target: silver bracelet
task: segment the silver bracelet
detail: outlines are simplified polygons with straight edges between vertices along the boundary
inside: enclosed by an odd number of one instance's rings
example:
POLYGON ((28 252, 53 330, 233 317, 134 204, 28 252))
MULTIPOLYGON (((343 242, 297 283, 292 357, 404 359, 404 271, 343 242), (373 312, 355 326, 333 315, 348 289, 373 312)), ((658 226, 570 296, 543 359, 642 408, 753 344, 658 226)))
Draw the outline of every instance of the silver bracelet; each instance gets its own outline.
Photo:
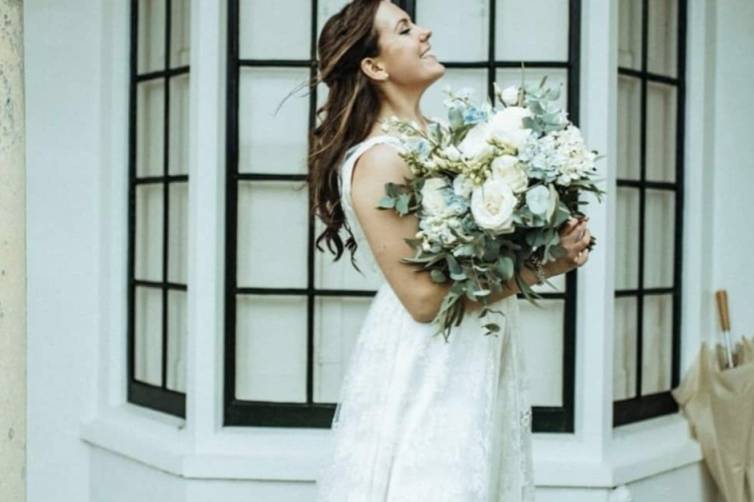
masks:
POLYGON ((534 270, 537 280, 536 284, 541 285, 545 284, 546 276, 542 262, 539 259, 533 258, 529 262, 534 266, 534 270))
POLYGON ((544 268, 541 262, 537 262, 536 265, 536 276, 538 280, 537 285, 541 285, 545 284, 546 276, 544 270, 544 268))

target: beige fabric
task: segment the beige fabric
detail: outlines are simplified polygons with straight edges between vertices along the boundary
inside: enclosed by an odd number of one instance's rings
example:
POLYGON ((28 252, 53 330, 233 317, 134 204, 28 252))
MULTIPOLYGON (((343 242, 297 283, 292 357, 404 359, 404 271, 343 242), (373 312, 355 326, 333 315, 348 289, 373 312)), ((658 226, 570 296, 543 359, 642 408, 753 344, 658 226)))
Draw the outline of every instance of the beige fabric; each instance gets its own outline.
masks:
POLYGON ((737 343, 734 353, 734 359, 737 363, 737 367, 726 369, 724 354, 720 344, 713 348, 706 343, 702 344, 699 355, 678 388, 671 392, 690 424, 692 433, 701 445, 706 463, 726 502, 754 502, 754 337, 737 343))

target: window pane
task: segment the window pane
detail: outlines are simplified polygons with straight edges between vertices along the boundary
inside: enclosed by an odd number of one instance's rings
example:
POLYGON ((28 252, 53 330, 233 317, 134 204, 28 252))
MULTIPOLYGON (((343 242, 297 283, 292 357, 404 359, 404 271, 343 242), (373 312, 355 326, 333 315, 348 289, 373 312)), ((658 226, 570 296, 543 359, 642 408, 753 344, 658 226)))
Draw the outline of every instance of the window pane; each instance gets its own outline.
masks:
POLYGON ((341 298, 320 297, 316 299, 315 328, 314 401, 333 403, 338 400, 342 381, 355 343, 372 299, 363 297, 341 298))
POLYGON ((527 61, 566 61, 568 57, 569 0, 497 0, 496 11, 496 60, 527 61))
POLYGON ((308 195, 306 189, 300 189, 301 183, 254 181, 256 182, 240 182, 238 192, 238 218, 237 265, 239 286, 270 287, 306 287, 307 261, 308 195))
POLYGON ((239 128, 239 171, 261 173, 306 173, 308 122, 308 96, 298 93, 290 97, 275 115, 275 111, 284 97, 303 81, 309 79, 308 69, 272 68, 243 68, 240 75, 239 128))
POLYGON ((643 322, 642 371, 642 395, 650 394, 669 390, 671 386, 672 357, 672 295, 650 295, 644 298, 643 322))
POLYGON ((618 75, 618 133, 617 178, 638 180, 640 176, 641 106, 641 87, 640 80, 636 78, 618 75))
POLYGON ((673 281, 675 214, 675 193, 671 191, 646 189, 645 237, 644 246, 644 288, 659 287, 673 287, 673 281))
MULTIPOLYGON (((560 94, 558 102, 560 107, 568 113, 568 92, 567 83, 568 79, 566 70, 553 68, 527 68, 523 71, 526 84, 538 86, 542 80, 544 76, 548 76, 545 82, 545 87, 560 88, 560 94)), ((499 69, 497 72, 496 81, 502 89, 510 85, 520 85, 522 72, 521 69, 499 69)))
POLYGON ((168 281, 177 283, 186 284, 188 280, 187 273, 188 245, 188 184, 184 182, 175 182, 170 184, 169 211, 169 238, 168 281))
POLYGON ((641 66, 642 38, 642 6, 643 2, 635 0, 619 0, 619 11, 618 15, 619 33, 619 44, 618 64, 622 67, 640 70, 641 66))
POLYGON ((190 0, 171 0, 172 7, 171 28, 171 58, 170 56, 171 67, 187 66, 190 62, 190 31, 191 27, 190 18, 190 0))
POLYGON ((678 21, 679 17, 678 8, 678 0, 653 0, 649 2, 648 31, 648 68, 650 72, 657 73, 674 77, 677 76, 677 55, 678 21))
POLYGON ((138 74, 165 69, 165 40, 166 18, 165 1, 138 0, 138 74))
POLYGON ((140 82, 137 87, 136 124, 136 176, 147 176, 162 175, 164 171, 163 149, 164 127, 164 80, 160 79, 140 82))
POLYGON ((169 174, 188 174, 189 162, 188 156, 189 136, 189 74, 183 74, 170 79, 170 110, 169 145, 169 174))
POLYGON ((615 297, 614 326, 614 399, 619 400, 631 398, 636 396, 637 336, 637 297, 615 297))
POLYGON ((537 300, 541 307, 537 307, 520 298, 519 303, 520 315, 519 322, 523 335, 518 340, 524 344, 526 357, 526 367, 531 369, 529 377, 532 404, 538 406, 562 406, 563 370, 563 330, 564 300, 537 300))
POLYGON ((617 187, 616 233, 616 260, 615 269, 617 289, 632 289, 638 287, 639 227, 639 190, 631 187, 617 187))
POLYGON ((135 379, 142 382, 160 386, 162 381, 162 291, 156 288, 142 287, 136 286, 135 291, 135 326, 134 337, 135 348, 134 352, 135 360, 135 379))
POLYGON ((168 302, 168 322, 167 327, 168 355, 167 380, 166 385, 168 389, 180 392, 186 392, 186 386, 187 310, 187 295, 185 291, 175 290, 169 290, 167 294, 168 302))
POLYGON ((675 181, 676 159, 675 155, 676 151, 677 91, 675 86, 654 82, 647 82, 647 179, 655 181, 675 181))
POLYGON ((418 0, 416 8, 416 23, 433 31, 433 35, 429 42, 432 46, 433 51, 441 61, 480 61, 488 59, 488 51, 489 37, 488 33, 489 23, 488 0, 470 0, 460 3, 455 0, 418 0))
POLYGON ((148 184, 136 186, 135 245, 135 279, 162 281, 163 261, 162 257, 163 243, 163 186, 159 184, 148 184))
POLYGON ((239 2, 240 26, 239 42, 241 59, 308 59, 310 49, 310 27, 311 3, 298 0, 244 0, 239 2))
POLYGON ((306 402, 307 333, 306 328, 306 297, 260 296, 237 296, 236 369, 236 384, 235 395, 237 399, 285 402, 306 402))
MULTIPOLYGON (((376 290, 381 282, 381 276, 368 267, 363 257, 366 250, 361 249, 361 245, 356 251, 355 260, 363 275, 354 269, 351 263, 351 254, 349 250, 344 248, 343 254, 339 260, 334 262, 334 255, 328 251, 326 245, 323 241, 322 246, 325 252, 315 251, 315 284, 317 288, 329 289, 376 290)), ((320 234, 324 226, 318 218, 315 221, 316 236, 320 234)), ((343 231, 341 237, 345 243, 347 233, 343 231)))
POLYGON ((431 86, 427 89, 422 105, 425 114, 429 117, 437 117, 447 120, 447 108, 443 105, 443 101, 448 97, 444 90, 448 85, 455 92, 467 87, 473 89, 474 92, 471 97, 472 102, 479 104, 483 102, 487 96, 487 71, 474 69, 451 69, 446 70, 445 76, 431 86))

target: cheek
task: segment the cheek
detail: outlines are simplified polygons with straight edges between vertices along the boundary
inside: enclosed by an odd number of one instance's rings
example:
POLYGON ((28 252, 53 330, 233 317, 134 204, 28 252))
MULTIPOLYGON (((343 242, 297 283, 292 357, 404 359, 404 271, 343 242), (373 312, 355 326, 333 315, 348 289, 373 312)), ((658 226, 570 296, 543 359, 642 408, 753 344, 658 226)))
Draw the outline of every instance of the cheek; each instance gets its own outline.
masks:
POLYGON ((386 50, 385 55, 386 70, 390 75, 391 80, 397 83, 408 83, 420 81, 425 81, 432 78, 437 78, 437 73, 444 74, 444 68, 433 59, 424 59, 419 56, 421 50, 417 42, 406 40, 399 44, 397 43, 386 50))

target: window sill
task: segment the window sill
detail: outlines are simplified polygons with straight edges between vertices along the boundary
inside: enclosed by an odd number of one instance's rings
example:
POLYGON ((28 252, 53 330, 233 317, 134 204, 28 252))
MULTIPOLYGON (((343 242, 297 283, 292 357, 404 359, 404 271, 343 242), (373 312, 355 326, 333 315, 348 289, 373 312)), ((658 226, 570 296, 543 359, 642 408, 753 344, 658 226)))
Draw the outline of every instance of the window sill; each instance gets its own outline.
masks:
POLYGON ((619 427, 614 430, 611 461, 613 476, 613 486, 631 482, 685 466, 703 460, 703 455, 699 443, 691 437, 688 422, 679 412, 669 415, 663 416, 619 427))
POLYGON ((610 488, 649 477, 702 460, 702 453, 698 444, 689 434, 687 422, 680 414, 676 413, 639 422, 614 429, 612 443, 605 448, 605 458, 587 452, 575 455, 558 453, 557 448, 564 440, 550 437, 534 437, 535 479, 536 486, 610 488))
POLYGON ((182 472, 182 459, 188 452, 188 437, 185 430, 185 420, 130 404, 125 404, 119 407, 110 409, 91 420, 84 421, 80 425, 79 434, 82 440, 90 444, 127 457, 150 466, 178 475, 182 472))
MULTIPOLYGON (((113 410, 81 425, 81 437, 86 442, 181 477, 195 479, 244 479, 286 481, 314 481, 330 446, 330 435, 328 429, 297 429, 225 427, 197 450, 193 449, 183 420, 128 404, 113 410)), ((679 413, 617 428, 606 459, 596 458, 592 455, 572 456, 563 453, 563 444, 578 447, 574 434, 534 434, 535 478, 536 486, 563 487, 613 487, 691 464, 702 459, 701 449, 689 435, 686 421, 679 413)))

